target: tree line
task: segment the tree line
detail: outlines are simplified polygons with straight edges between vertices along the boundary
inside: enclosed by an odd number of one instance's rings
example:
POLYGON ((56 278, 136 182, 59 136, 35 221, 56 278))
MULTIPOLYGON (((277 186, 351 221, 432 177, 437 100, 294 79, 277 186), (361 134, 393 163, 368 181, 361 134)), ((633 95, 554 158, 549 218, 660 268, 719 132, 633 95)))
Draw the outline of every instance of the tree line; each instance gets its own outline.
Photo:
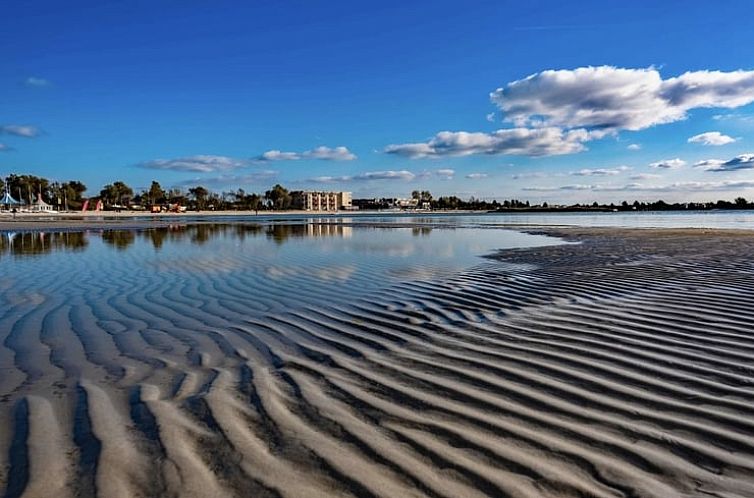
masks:
POLYGON ((278 184, 263 193, 247 193, 243 188, 233 191, 213 192, 201 185, 184 190, 179 188, 164 189, 158 181, 152 181, 150 187, 137 192, 123 181, 116 181, 103 187, 98 194, 86 197, 87 187, 84 183, 74 180, 63 182, 52 181, 40 176, 9 174, 0 186, 0 195, 4 195, 6 188, 11 196, 23 204, 29 205, 41 200, 61 210, 80 210, 87 200, 93 205, 101 200, 105 209, 128 209, 139 208, 148 209, 154 206, 181 206, 195 210, 257 210, 272 209, 281 210, 290 209, 292 204, 292 194, 284 187, 278 184))
MULTIPOLYGON (((74 180, 64 182, 52 181, 39 176, 10 174, 0 186, 0 195, 4 195, 6 187, 11 196, 25 204, 32 204, 40 198, 45 202, 61 210, 80 210, 88 199, 92 203, 101 201, 106 209, 149 209, 154 206, 164 207, 179 206, 192 210, 290 210, 293 203, 293 194, 279 183, 262 193, 249 193, 240 188, 234 191, 213 192, 201 185, 185 189, 177 188, 165 189, 156 181, 152 181, 150 187, 137 192, 123 181, 116 181, 103 187, 97 195, 86 197, 87 187, 84 183, 74 180)), ((562 205, 550 205, 546 202, 536 204, 516 199, 490 201, 473 197, 465 200, 455 196, 441 196, 436 198, 427 190, 415 190, 411 194, 415 207, 427 207, 437 210, 474 210, 508 212, 523 211, 655 211, 729 209, 754 209, 754 203, 740 197, 730 201, 668 203, 662 200, 651 202, 595 203, 562 205)), ((376 199, 353 199, 354 206, 360 209, 390 209, 396 207, 396 199, 384 198, 376 199)))

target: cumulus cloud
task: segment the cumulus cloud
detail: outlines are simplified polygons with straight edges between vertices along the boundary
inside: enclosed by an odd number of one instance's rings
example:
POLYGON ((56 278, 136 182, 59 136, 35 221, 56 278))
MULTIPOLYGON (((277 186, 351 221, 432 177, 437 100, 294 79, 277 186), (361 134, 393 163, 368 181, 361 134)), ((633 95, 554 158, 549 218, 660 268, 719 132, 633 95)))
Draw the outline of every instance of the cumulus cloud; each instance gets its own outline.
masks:
POLYGON ((688 139, 688 143, 697 143, 710 146, 720 146, 732 143, 737 141, 737 139, 723 134, 717 131, 713 131, 711 132, 707 132, 693 136, 688 139))
POLYGON ((489 175, 486 173, 471 173, 464 176, 468 179, 470 179, 474 180, 487 178, 489 175))
POLYGON ((493 112, 486 114, 486 120, 489 122, 494 122, 495 118, 495 113, 493 112))
POLYGON ((146 169, 198 172, 204 173, 211 172, 226 171, 241 168, 249 165, 250 160, 214 155, 196 155, 194 156, 171 159, 157 159, 140 163, 136 165, 146 169))
POLYGON ((710 171, 733 171, 754 169, 754 154, 742 154, 727 161, 712 159, 705 160, 695 163, 695 167, 701 168, 710 171))
POLYGON ((0 126, 0 134, 12 135, 27 138, 33 138, 38 136, 41 134, 41 130, 35 126, 27 125, 22 125, 10 124, 0 126))
POLYGON ((612 168, 588 169, 583 169, 569 173, 570 175, 575 176, 613 176, 631 170, 632 168, 628 166, 618 166, 620 167, 612 168))
POLYGON ((347 147, 340 146, 332 148, 324 146, 321 146, 314 149, 301 152, 284 152, 277 150, 271 150, 264 153, 256 159, 259 161, 286 161, 304 159, 313 159, 339 161, 348 161, 357 159, 357 156, 348 150, 347 147))
POLYGON ((50 86, 51 82, 46 79, 38 77, 32 77, 25 78, 24 84, 29 87, 34 87, 38 88, 50 86))
POLYGON ((634 144, 629 144, 627 147, 628 150, 635 151, 641 150, 641 145, 636 143, 632 143, 634 144))
MULTIPOLYGON (((491 101, 502 111, 504 120, 515 127, 490 133, 455 131, 443 131, 427 142, 409 143, 387 146, 386 152, 413 158, 483 154, 508 154, 538 156, 576 153, 586 149, 584 143, 626 130, 636 131, 685 119, 689 111, 699 108, 737 108, 754 102, 754 71, 697 71, 689 72, 664 80, 657 69, 652 67, 635 69, 600 66, 578 68, 570 70, 546 70, 509 83, 490 94, 491 101)), ((638 150, 638 145, 632 143, 631 150, 638 150)))
POLYGON ((599 131, 604 134, 615 133, 622 130, 640 130, 653 126, 686 119, 688 111, 697 108, 736 108, 754 102, 754 71, 694 71, 664 80, 656 68, 631 69, 608 66, 594 67, 583 67, 571 70, 548 70, 533 74, 523 79, 514 81, 492 92, 489 97, 504 113, 505 119, 520 127, 558 127, 566 129, 582 128, 599 131))
POLYGON ((515 155, 541 156, 567 154, 585 150, 583 143, 589 140, 589 133, 584 130, 575 130, 567 131, 552 127, 534 129, 522 128, 502 129, 491 133, 475 132, 458 132, 442 131, 426 142, 388 145, 384 152, 412 158, 440 157, 449 156, 466 156, 476 154, 498 155, 502 154, 515 155))
POLYGON ((302 156, 298 153, 292 152, 284 152, 277 150, 271 150, 263 153, 258 159, 262 161, 276 161, 293 160, 297 160, 302 156))
POLYGON ((705 159, 707 160, 702 160, 695 163, 694 166, 695 168, 699 168, 707 170, 712 170, 716 169, 727 161, 716 159, 705 159))
POLYGON ((321 146, 303 153, 303 157, 325 160, 347 161, 354 160, 358 157, 349 151, 346 147, 340 146, 332 148, 321 146))
POLYGON ((660 169, 678 169, 686 165, 686 161, 679 158, 673 159, 668 159, 655 162, 651 163, 649 167, 660 169))

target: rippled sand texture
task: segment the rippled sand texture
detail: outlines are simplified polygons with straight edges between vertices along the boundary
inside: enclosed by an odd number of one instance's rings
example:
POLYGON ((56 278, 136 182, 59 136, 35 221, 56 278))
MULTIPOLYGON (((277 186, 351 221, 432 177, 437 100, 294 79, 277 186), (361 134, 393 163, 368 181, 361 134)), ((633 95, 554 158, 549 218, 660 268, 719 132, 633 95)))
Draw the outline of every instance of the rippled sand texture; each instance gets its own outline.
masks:
POLYGON ((349 302, 342 288, 311 274, 284 288, 234 269, 253 262, 242 260, 134 271, 125 252, 122 265, 64 267, 54 274, 36 276, 34 285, 1 277, 0 492, 6 497, 256 496, 316 497, 637 496, 754 496, 754 262, 750 259, 753 236, 716 233, 601 231, 568 232, 583 244, 508 251, 461 274, 435 281, 409 281, 349 302), (280 305, 289 301, 309 303, 294 308, 280 305))

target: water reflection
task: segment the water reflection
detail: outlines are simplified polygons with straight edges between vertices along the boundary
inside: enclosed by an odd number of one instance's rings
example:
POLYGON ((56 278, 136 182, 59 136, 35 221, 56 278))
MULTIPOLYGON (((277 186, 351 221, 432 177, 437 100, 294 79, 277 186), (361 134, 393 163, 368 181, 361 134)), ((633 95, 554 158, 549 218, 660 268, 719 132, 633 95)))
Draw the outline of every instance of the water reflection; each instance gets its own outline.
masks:
POLYGON ((166 243, 186 241, 196 245, 201 245, 220 237, 238 241, 263 236, 277 244, 283 244, 290 239, 326 237, 351 238, 353 228, 342 224, 324 223, 292 224, 211 224, 184 224, 136 230, 130 229, 48 232, 44 231, 14 232, 0 232, 0 254, 12 254, 17 256, 46 254, 58 250, 83 250, 89 243, 89 237, 100 238, 106 245, 120 251, 125 251, 140 239, 150 243, 154 249, 161 250, 166 243))
POLYGON ((114 247, 118 250, 125 250, 135 242, 136 238, 135 232, 122 230, 113 230, 111 231, 104 231, 101 236, 103 242, 114 247))
POLYGON ((290 238, 329 237, 350 238, 352 235, 352 227, 338 224, 280 224, 267 226, 265 232, 267 237, 277 243, 283 243, 290 238))
POLYGON ((256 308, 263 309, 279 306, 294 306, 326 300, 351 299, 399 281, 428 279, 451 274, 482 261, 479 257, 497 249, 553 244, 553 239, 523 233, 483 228, 433 227, 404 224, 400 226, 357 222, 350 225, 334 222, 285 222, 279 223, 180 223, 145 229, 4 233, 0 232, 0 255, 44 255, 44 258, 15 258, 3 264, 4 278, 36 285, 40 276, 67 270, 84 278, 93 278, 97 281, 119 282, 124 274, 147 286, 155 282, 155 274, 165 280, 167 289, 193 282, 197 297, 210 289, 222 289, 227 296, 254 292, 256 308), (26 279, 31 271, 36 279, 26 279), (60 257, 49 256, 57 251, 60 257))
POLYGON ((48 254, 52 252, 65 250, 72 251, 83 251, 88 245, 88 240, 85 232, 0 232, 0 256, 7 255, 19 256, 30 255, 39 255, 48 254))

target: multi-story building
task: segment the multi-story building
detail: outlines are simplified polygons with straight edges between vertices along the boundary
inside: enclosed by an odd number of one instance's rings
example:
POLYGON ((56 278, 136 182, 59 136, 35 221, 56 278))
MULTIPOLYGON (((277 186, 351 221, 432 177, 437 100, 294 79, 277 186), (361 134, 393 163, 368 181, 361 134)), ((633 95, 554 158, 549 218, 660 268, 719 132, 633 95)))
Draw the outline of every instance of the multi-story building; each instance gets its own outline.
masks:
POLYGON ((295 209, 299 209, 307 211, 336 211, 342 209, 351 209, 352 203, 351 192, 327 192, 305 191, 297 191, 291 193, 292 199, 292 205, 295 209))

